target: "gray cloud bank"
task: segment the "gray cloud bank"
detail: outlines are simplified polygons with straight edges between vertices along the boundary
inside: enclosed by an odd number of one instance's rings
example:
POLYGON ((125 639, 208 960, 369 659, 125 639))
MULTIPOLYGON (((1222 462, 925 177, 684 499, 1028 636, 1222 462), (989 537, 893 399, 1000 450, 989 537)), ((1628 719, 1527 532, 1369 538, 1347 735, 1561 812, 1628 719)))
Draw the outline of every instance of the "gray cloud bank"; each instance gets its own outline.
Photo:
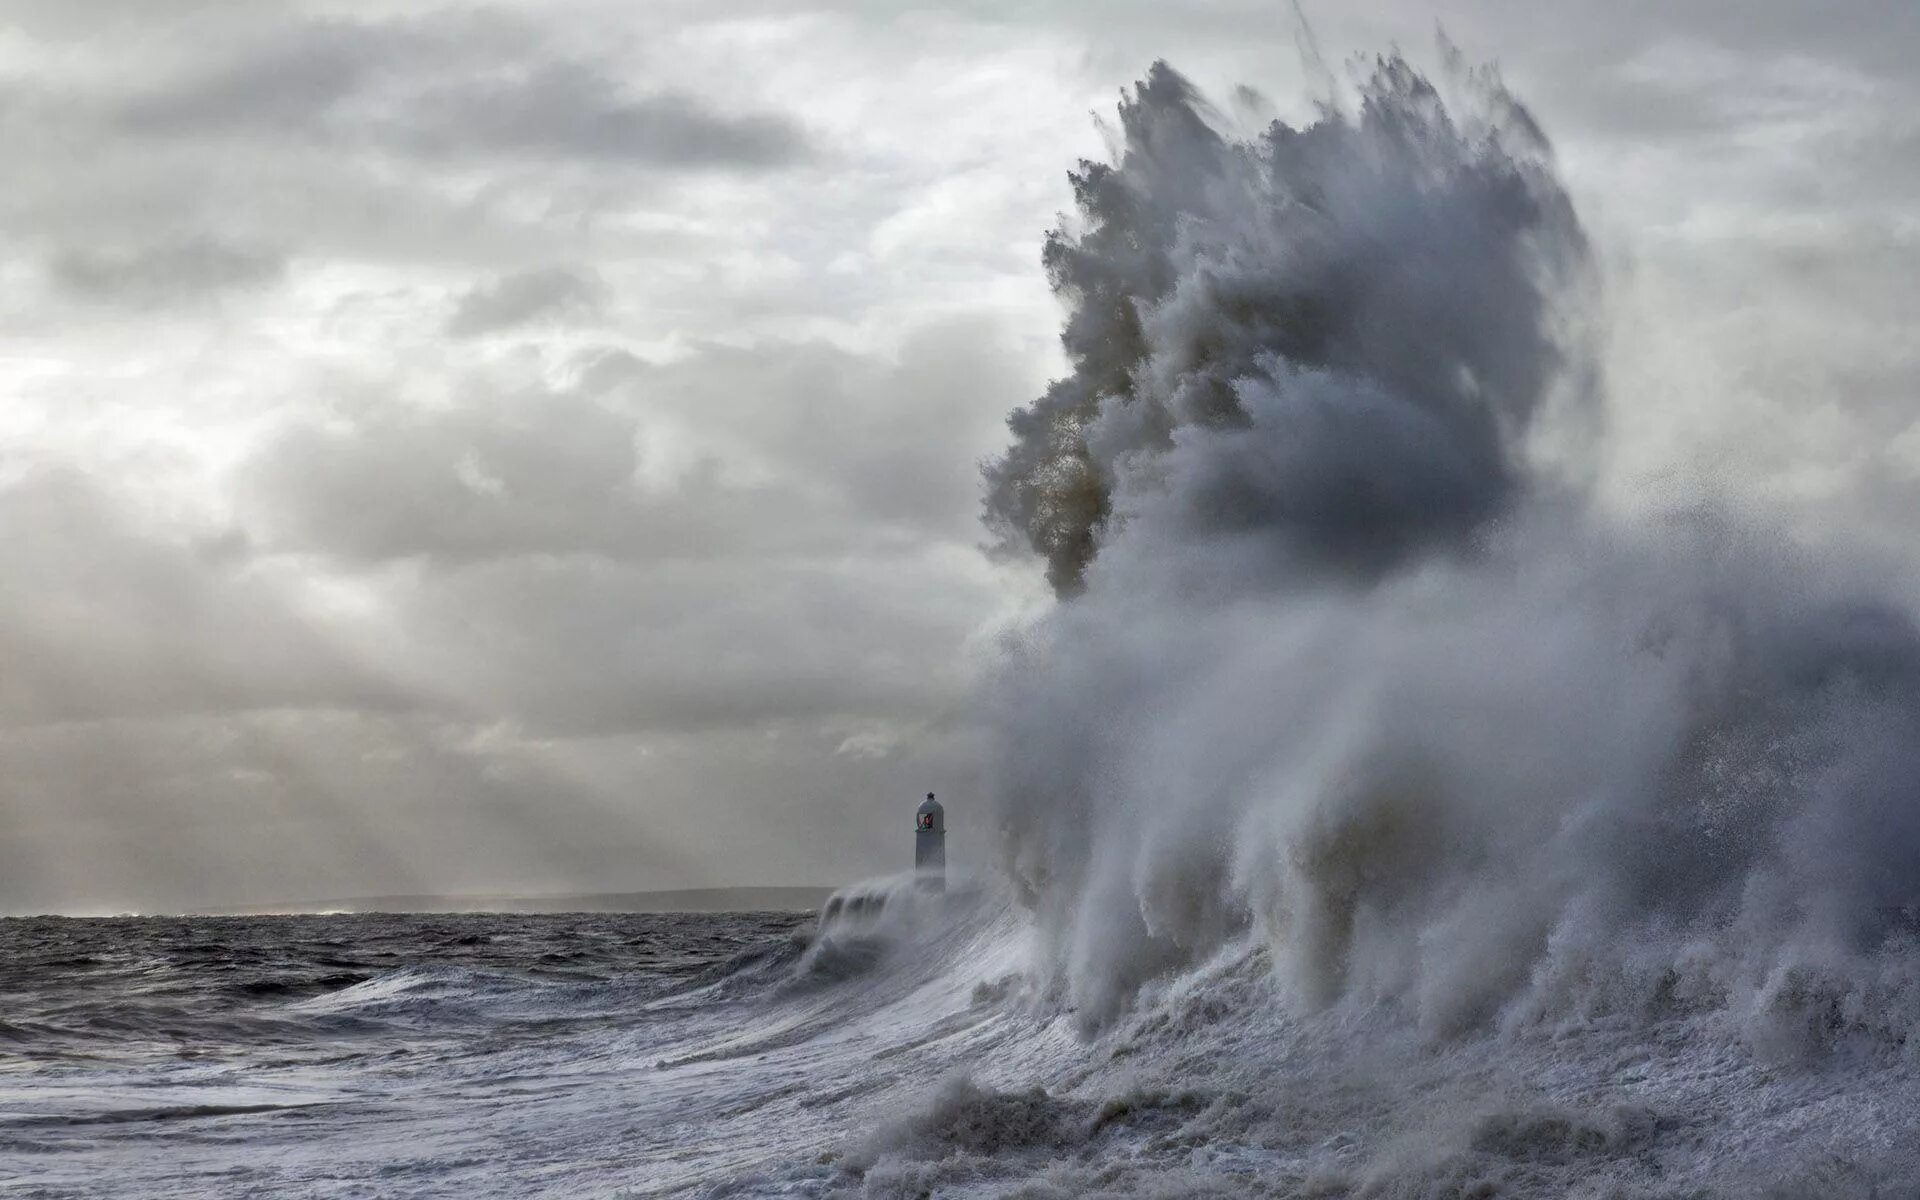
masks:
POLYGON ((454 336, 471 336, 513 327, 540 317, 562 319, 571 315, 592 315, 604 303, 606 286, 595 276, 561 267, 549 267, 510 274, 488 284, 477 285, 462 296, 446 328, 454 336))
MULTIPOLYGON (((6 321, 0 524, 14 559, 0 593, 0 911, 170 908, 423 891, 579 890, 838 881, 898 865, 900 800, 941 789, 962 861, 984 857, 983 738, 969 698, 1009 615, 1048 601, 1033 560, 982 551, 980 465, 1016 448, 1047 486, 994 510, 1070 584, 1105 513, 1135 500, 1111 487, 1123 462, 1221 472, 1181 490, 1199 506, 1153 519, 1210 530, 1205 504, 1272 477, 1267 460, 1183 456, 1181 444, 1292 415, 1236 384, 1273 334, 1261 312, 1305 303, 1285 282, 1230 274, 1174 289, 1154 260, 1185 210, 1232 213, 1244 163, 1144 129, 1139 169, 1099 203, 1144 200, 1111 230, 1135 236, 1143 255, 1109 279, 1085 255, 1104 235, 1069 222, 1043 265, 1043 234, 1076 200, 1064 169, 1102 142, 1084 116, 1160 56, 1207 80, 1289 97, 1304 72, 1273 6, 986 6, 938 14, 872 6, 399 5, 19 3, 1 84, 0 317, 6 321), (1118 344, 1137 334, 1183 350, 1162 378, 1206 381, 1127 414, 1106 403, 1107 377, 1158 369, 1118 344), (1046 266, 1093 306, 1059 340, 1046 266), (1219 343, 1177 337, 1186 318, 1235 333, 1219 343), (1014 432, 1004 418, 1061 379, 1014 432), (1162 324, 1130 330, 1145 298, 1162 324)), ((1920 465, 1911 405, 1920 368, 1903 329, 1916 297, 1910 10, 1857 5, 1821 21, 1783 5, 1607 13, 1572 4, 1461 11, 1449 26, 1475 57, 1498 57, 1553 135, 1607 284, 1606 377, 1618 413, 1598 487, 1622 496, 1705 453, 1720 485, 1905 551, 1920 465)), ((1441 387, 1412 387, 1429 365, 1415 336, 1393 380, 1465 461, 1507 463, 1530 383, 1497 372, 1564 333, 1516 323, 1441 387)), ((1457 538, 1499 522, 1528 482, 1518 472, 1380 478, 1357 465, 1266 500, 1295 533, 1288 554, 1326 544, 1339 488, 1374 481, 1457 538)), ((1459 283, 1504 278, 1505 235, 1491 228, 1417 263, 1356 322, 1315 325, 1299 357, 1336 370, 1459 283)), ((1384 0, 1318 15, 1329 48, 1425 42, 1426 9, 1384 0)), ((1319 262, 1331 276, 1418 213, 1355 210, 1343 197, 1319 262)), ((1526 182, 1486 175, 1460 184, 1537 204, 1526 182)))
POLYGON ((100 97, 120 129, 143 136, 244 138, 262 133, 339 147, 366 145, 435 156, 527 156, 537 160, 579 159, 633 167, 765 169, 793 163, 807 154, 806 138, 797 122, 781 114, 724 112, 706 98, 670 91, 636 95, 611 75, 611 65, 541 52, 538 32, 480 14, 440 13, 407 22, 298 21, 242 39, 226 61, 195 62, 169 76, 100 97))
POLYGON ((97 251, 69 250, 56 257, 49 267, 50 275, 63 292, 86 300, 146 307, 189 302, 200 296, 270 284, 281 278, 286 264, 278 255, 226 245, 207 237, 125 251, 97 251))

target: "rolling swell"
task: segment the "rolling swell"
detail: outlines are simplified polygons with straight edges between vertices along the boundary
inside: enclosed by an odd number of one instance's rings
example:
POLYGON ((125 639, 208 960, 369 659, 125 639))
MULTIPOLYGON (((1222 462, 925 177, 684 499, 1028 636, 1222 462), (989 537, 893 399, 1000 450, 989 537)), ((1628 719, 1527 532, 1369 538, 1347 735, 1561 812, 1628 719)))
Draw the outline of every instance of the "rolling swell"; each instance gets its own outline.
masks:
MULTIPOLYGON (((0 1131, 0 1152, 50 1194, 99 1194, 103 1177, 144 1198, 306 1193, 349 1184, 376 1195, 887 1196, 927 1194, 1057 1196, 1767 1195, 1886 1195, 1914 1166, 1896 1150, 1920 1102, 1906 1049, 1876 1033, 1847 1031, 1860 1010, 1800 983, 1790 1012, 1820 1015, 1825 1040, 1813 1055, 1791 1037, 1760 1053, 1719 1002, 1671 995, 1626 1011, 1456 1032, 1437 1041, 1388 1003, 1302 1009, 1269 941, 1248 928, 1189 967, 1147 979, 1117 1016, 1084 1032, 1070 988, 1045 986, 1051 944, 997 884, 924 903, 908 881, 878 883, 849 927, 821 916, 463 918, 484 943, 435 938, 430 917, 366 925, 367 946, 405 947, 409 923, 426 928, 410 964, 310 999, 256 996, 245 1019, 66 1058, 40 1034, 46 1009, 115 1002, 72 975, 11 994, 26 1060, 0 1131), (550 946, 597 944, 596 979, 553 979, 533 969, 550 946), (848 971, 837 952, 809 954, 845 934, 876 955, 848 971), (636 954, 659 954, 664 939, 684 946, 668 971, 629 970, 636 954)), ((91 945, 139 950, 159 932, 98 921, 74 935, 91 945)), ((262 921, 234 931, 299 957, 300 926, 262 921)), ((216 972, 199 963, 148 979, 179 991, 216 972)), ((306 958, 359 958, 351 936, 306 958)))

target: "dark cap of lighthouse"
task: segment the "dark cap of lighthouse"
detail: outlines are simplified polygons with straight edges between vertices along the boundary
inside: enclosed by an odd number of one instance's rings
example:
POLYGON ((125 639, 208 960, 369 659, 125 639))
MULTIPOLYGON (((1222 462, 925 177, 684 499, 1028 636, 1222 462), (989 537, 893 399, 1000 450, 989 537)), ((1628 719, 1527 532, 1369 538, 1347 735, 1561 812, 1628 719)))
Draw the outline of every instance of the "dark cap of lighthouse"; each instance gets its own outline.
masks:
POLYGON ((936 800, 933 793, 928 793, 925 800, 916 811, 916 829, 944 833, 944 809, 936 800))

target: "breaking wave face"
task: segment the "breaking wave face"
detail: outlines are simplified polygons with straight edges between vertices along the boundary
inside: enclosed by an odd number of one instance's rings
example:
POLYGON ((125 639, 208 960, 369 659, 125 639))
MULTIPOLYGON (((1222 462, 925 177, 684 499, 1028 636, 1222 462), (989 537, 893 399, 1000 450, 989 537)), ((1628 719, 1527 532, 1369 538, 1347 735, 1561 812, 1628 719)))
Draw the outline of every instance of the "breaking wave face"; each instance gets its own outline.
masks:
POLYGON ((1747 519, 1696 507, 1637 521, 1610 513, 1594 497, 1607 409, 1596 350, 1599 300, 1588 244, 1541 130, 1496 77, 1449 54, 1438 85, 1393 56, 1379 61, 1354 102, 1241 139, 1176 72, 1159 63, 1120 105, 1112 158, 1072 174, 1079 214, 1046 243, 1071 372, 1011 418, 1012 449, 987 469, 987 521, 1008 543, 1043 555, 1059 603, 1013 637, 990 696, 1005 870, 1037 918, 1042 979, 1092 1027, 1112 1021, 1142 986, 1247 938, 1263 943, 1295 1004, 1396 1006, 1433 1034, 1678 1003, 1764 1022, 1814 1001, 1857 1025, 1907 1028, 1920 988, 1905 907, 1920 899, 1920 642, 1908 613, 1876 597, 1846 549, 1794 547, 1747 519))

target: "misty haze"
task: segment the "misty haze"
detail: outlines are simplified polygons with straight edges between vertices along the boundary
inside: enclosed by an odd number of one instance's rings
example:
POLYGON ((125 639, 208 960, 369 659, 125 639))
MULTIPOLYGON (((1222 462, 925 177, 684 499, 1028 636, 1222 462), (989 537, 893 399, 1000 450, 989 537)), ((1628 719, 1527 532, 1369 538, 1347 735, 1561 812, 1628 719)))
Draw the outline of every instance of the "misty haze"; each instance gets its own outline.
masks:
POLYGON ((12 554, 0 610, 0 1192, 51 1197, 1889 1197, 1920 1188, 1920 345, 1920 9, 1908 3, 1487 4, 858 4, 0 0, 1 307, 0 525, 12 554))

